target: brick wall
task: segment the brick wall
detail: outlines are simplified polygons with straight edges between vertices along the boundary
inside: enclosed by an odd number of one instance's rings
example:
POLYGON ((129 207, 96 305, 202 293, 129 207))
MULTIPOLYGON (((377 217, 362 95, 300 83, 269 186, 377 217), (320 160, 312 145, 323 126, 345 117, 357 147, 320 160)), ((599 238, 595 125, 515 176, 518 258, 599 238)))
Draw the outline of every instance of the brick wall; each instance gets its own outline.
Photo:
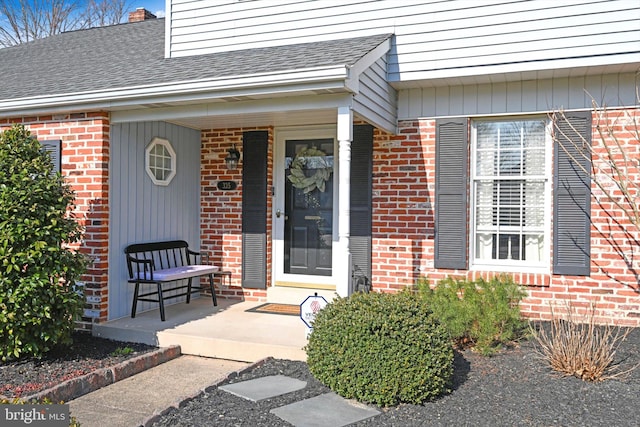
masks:
POLYGON ((84 238, 78 249, 92 258, 93 262, 82 279, 85 284, 85 293, 91 302, 86 305, 85 317, 79 323, 79 327, 89 329, 94 317, 98 322, 107 320, 108 294, 108 281, 107 277, 108 259, 108 240, 109 226, 108 193, 109 136, 110 128, 108 113, 97 112, 93 113, 80 113, 6 119, 0 119, 0 131, 16 123, 22 123, 40 140, 62 139, 62 173, 76 194, 76 207, 74 213, 79 222, 85 229, 84 238))
MULTIPOLYGON (((416 283, 419 277, 428 277, 432 283, 450 275, 472 279, 492 276, 490 272, 444 270, 433 267, 434 241, 435 147, 435 120, 400 121, 398 135, 389 135, 376 130, 374 137, 373 212, 373 288, 379 291, 394 291, 416 283)), ((569 300, 572 306, 584 312, 589 310, 593 303, 596 307, 596 320, 624 325, 640 326, 640 290, 638 285, 640 276, 640 227, 630 223, 621 206, 617 206, 603 193, 610 192, 615 200, 620 200, 621 193, 608 178, 612 174, 605 169, 601 173, 605 189, 600 189, 594 179, 592 207, 591 277, 557 276, 550 272, 543 274, 511 273, 516 282, 526 285, 529 295, 521 304, 522 311, 526 316, 537 319, 550 319, 552 306, 562 308, 569 300)), ((620 159, 620 152, 629 153, 632 160, 626 174, 632 183, 640 182, 638 167, 640 152, 637 135, 631 131, 633 120, 637 123, 640 118, 640 110, 613 110, 593 119, 593 140, 596 153, 603 153, 603 145, 597 129, 609 124, 621 146, 614 154, 620 159)), ((640 197, 640 189, 637 185, 631 189, 636 197, 640 197)))
MULTIPOLYGON (((242 246, 242 160, 237 170, 227 171, 224 160, 234 142, 242 157, 242 136, 244 131, 269 130, 268 161, 268 188, 272 188, 273 142, 273 132, 269 129, 247 128, 202 130, 201 172, 201 250, 211 254, 214 264, 232 272, 231 285, 218 290, 221 297, 248 300, 266 300, 266 290, 252 289, 242 289, 241 284, 242 246), (218 190, 217 183, 222 180, 231 180, 237 182, 237 189, 229 191, 218 190)), ((267 286, 271 285, 271 220, 267 224, 267 286)), ((271 211, 272 198, 268 196, 266 216, 271 211)))

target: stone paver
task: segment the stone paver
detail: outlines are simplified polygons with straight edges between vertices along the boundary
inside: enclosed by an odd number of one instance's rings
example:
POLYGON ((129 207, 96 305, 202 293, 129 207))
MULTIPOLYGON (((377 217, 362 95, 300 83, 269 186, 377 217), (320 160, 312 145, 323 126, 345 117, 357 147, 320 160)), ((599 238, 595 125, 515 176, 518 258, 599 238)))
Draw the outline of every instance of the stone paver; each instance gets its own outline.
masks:
POLYGON ((376 416, 381 412, 357 402, 347 400, 334 393, 327 393, 278 408, 272 409, 270 412, 293 425, 297 427, 340 427, 376 416))
POLYGON ((222 386, 219 387, 220 389, 235 395, 254 402, 288 393, 302 389, 306 386, 306 382, 293 378, 281 375, 274 375, 222 386))

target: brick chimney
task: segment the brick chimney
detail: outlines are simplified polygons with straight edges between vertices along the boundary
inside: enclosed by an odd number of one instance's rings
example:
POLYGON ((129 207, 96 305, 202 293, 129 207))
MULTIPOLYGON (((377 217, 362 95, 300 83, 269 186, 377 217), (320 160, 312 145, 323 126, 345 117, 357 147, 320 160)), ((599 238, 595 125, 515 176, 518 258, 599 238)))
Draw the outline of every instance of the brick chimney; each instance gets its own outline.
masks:
POLYGON ((130 23, 143 21, 151 19, 156 19, 157 17, 153 14, 144 8, 142 6, 141 8, 137 8, 134 12, 130 12, 129 14, 128 21, 130 23))

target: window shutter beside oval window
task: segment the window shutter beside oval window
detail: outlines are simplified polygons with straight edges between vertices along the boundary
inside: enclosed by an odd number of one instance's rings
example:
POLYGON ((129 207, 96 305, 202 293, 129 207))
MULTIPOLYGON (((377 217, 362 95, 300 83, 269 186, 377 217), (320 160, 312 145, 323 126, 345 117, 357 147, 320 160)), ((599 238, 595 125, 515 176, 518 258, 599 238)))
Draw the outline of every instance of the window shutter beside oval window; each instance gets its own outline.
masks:
POLYGON ((554 169, 554 185, 553 242, 553 274, 585 276, 590 275, 590 252, 591 164, 590 150, 591 144, 591 111, 565 113, 555 119, 554 126, 554 150, 555 154, 554 169))
POLYGON ((435 213, 435 245, 434 264, 435 268, 456 269, 467 269, 467 247, 468 225, 467 215, 468 205, 467 189, 468 185, 468 119, 464 118, 453 118, 436 120, 436 172, 435 213))

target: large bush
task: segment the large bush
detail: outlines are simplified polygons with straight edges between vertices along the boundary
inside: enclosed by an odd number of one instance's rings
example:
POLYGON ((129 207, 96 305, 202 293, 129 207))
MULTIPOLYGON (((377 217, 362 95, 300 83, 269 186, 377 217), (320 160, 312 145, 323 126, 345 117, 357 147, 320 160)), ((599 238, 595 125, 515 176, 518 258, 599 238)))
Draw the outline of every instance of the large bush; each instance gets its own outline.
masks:
POLYGON ((425 279, 418 284, 418 291, 449 332, 452 338, 460 347, 473 346, 482 354, 489 355, 498 350, 501 346, 522 336, 527 329, 526 324, 521 317, 519 307, 519 302, 526 294, 522 287, 514 282, 509 276, 497 276, 488 281, 481 279, 473 281, 448 278, 440 280, 433 290, 425 279))
POLYGON ((40 356, 57 344, 70 342, 75 318, 81 313, 85 297, 75 290, 75 282, 84 271, 86 264, 85 258, 67 246, 80 240, 81 229, 69 212, 73 208, 74 194, 64 181, 60 174, 54 174, 51 158, 23 126, 15 126, 0 134, 0 358, 4 360, 26 356, 40 356))
POLYGON ((384 406, 394 405, 402 402, 418 404, 448 391, 453 373, 453 349, 448 334, 421 299, 407 292, 397 294, 357 293, 347 298, 338 299, 326 306, 316 317, 306 350, 309 369, 314 376, 341 396, 384 406))

